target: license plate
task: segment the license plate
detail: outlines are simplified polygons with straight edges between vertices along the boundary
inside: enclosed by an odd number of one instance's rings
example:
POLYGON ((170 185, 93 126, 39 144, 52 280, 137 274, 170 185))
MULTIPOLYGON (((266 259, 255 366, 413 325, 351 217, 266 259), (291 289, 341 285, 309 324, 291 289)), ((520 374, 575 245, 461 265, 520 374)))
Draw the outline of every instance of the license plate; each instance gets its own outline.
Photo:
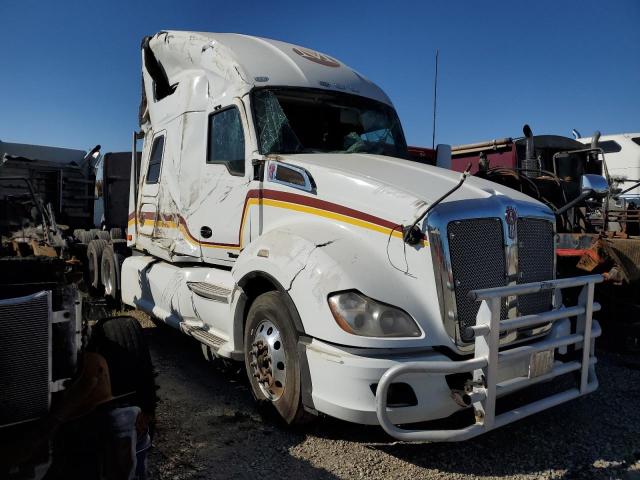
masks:
POLYGON ((547 373, 551 371, 553 367, 554 359, 554 349, 537 352, 531 355, 529 369, 529 378, 533 378, 538 377, 547 373))

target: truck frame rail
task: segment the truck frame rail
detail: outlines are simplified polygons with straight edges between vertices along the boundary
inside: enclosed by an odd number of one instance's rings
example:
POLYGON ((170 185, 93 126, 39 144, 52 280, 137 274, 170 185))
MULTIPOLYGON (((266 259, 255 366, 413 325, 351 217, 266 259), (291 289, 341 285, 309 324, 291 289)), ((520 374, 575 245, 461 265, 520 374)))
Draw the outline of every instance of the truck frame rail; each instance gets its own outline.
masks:
POLYGON ((475 326, 469 328, 469 334, 473 333, 475 345, 473 358, 461 361, 422 361, 399 364, 386 371, 381 378, 376 393, 376 410, 379 423, 388 434, 401 441, 416 442, 448 442, 465 440, 591 392, 598 388, 598 381, 592 368, 595 363, 592 340, 600 334, 600 327, 592 319, 593 312, 600 311, 600 305, 593 300, 595 284, 603 281, 601 274, 570 278, 470 291, 472 298, 481 302, 475 326), (466 397, 475 414, 476 422, 464 428, 451 430, 411 430, 398 427, 390 420, 387 396, 391 383, 401 375, 413 373, 444 375, 468 372, 473 373, 473 387, 466 397), (517 296, 551 290, 558 294, 564 288, 582 287, 576 306, 570 307, 559 306, 542 313, 501 320, 501 299, 508 296, 517 296), (579 379, 576 387, 554 394, 512 410, 496 415, 496 397, 575 371, 579 379), (538 353, 549 352, 553 358, 556 349, 574 345, 578 352, 581 348, 580 360, 562 362, 551 359, 552 365, 550 369, 538 375, 530 375, 498 382, 498 368, 501 362, 530 357, 530 367, 538 353), (570 317, 577 317, 575 331, 563 336, 543 339, 509 349, 499 350, 500 334, 506 331, 553 322, 570 317))

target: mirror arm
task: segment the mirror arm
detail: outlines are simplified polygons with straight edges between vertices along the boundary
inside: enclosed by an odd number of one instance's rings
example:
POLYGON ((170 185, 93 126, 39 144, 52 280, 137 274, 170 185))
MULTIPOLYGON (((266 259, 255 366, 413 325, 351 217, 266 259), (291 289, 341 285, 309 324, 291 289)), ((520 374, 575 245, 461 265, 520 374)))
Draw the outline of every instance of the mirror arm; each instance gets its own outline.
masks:
POLYGON ((562 214, 571 208, 580 203, 584 200, 594 196, 594 192, 592 191, 581 192, 581 194, 573 200, 558 209, 556 209, 554 213, 557 215, 561 215, 562 214))

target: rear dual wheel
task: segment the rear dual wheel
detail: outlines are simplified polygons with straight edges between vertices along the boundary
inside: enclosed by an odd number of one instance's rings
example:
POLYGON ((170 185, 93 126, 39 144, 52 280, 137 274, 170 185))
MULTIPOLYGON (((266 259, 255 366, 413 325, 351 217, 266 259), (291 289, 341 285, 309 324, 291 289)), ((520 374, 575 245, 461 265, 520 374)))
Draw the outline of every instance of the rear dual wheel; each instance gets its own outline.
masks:
POLYGON ((305 423, 309 418, 303 408, 301 400, 301 371, 297 348, 299 336, 288 308, 283 299, 283 293, 273 291, 262 294, 254 301, 249 310, 246 322, 244 339, 245 349, 245 364, 254 397, 260 404, 271 404, 287 424, 305 423))
POLYGON ((123 262, 127 255, 127 251, 126 240, 113 240, 109 241, 96 239, 89 242, 87 249, 87 280, 89 284, 94 290, 94 292, 100 292, 104 291, 105 296, 114 300, 118 300, 120 287, 120 269, 123 262))
POLYGON ((87 248, 88 276, 88 282, 92 288, 96 290, 100 288, 101 284, 101 265, 103 252, 108 245, 108 241, 96 239, 90 241, 87 248))
POLYGON ((100 273, 102 286, 104 287, 104 292, 105 296, 117 301, 119 299, 120 285, 120 278, 121 266, 125 258, 123 254, 117 252, 113 245, 109 245, 104 249, 102 253, 100 273))

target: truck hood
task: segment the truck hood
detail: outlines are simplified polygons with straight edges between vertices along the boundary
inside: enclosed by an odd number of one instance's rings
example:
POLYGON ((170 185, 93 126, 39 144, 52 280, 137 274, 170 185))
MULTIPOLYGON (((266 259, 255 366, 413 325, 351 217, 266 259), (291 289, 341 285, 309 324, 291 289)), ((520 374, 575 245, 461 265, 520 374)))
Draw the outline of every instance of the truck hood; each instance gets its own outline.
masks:
MULTIPOLYGON (((460 173, 403 159, 371 154, 294 154, 278 156, 278 160, 308 169, 317 184, 317 194, 319 198, 341 204, 391 220, 404 225, 414 221, 417 215, 423 211, 425 207, 439 198, 454 187, 460 179, 460 173)), ((501 203, 511 201, 530 204, 534 208, 539 208, 547 215, 552 214, 545 205, 526 195, 498 184, 474 177, 468 177, 463 186, 446 199, 443 203, 500 197, 501 203)))

